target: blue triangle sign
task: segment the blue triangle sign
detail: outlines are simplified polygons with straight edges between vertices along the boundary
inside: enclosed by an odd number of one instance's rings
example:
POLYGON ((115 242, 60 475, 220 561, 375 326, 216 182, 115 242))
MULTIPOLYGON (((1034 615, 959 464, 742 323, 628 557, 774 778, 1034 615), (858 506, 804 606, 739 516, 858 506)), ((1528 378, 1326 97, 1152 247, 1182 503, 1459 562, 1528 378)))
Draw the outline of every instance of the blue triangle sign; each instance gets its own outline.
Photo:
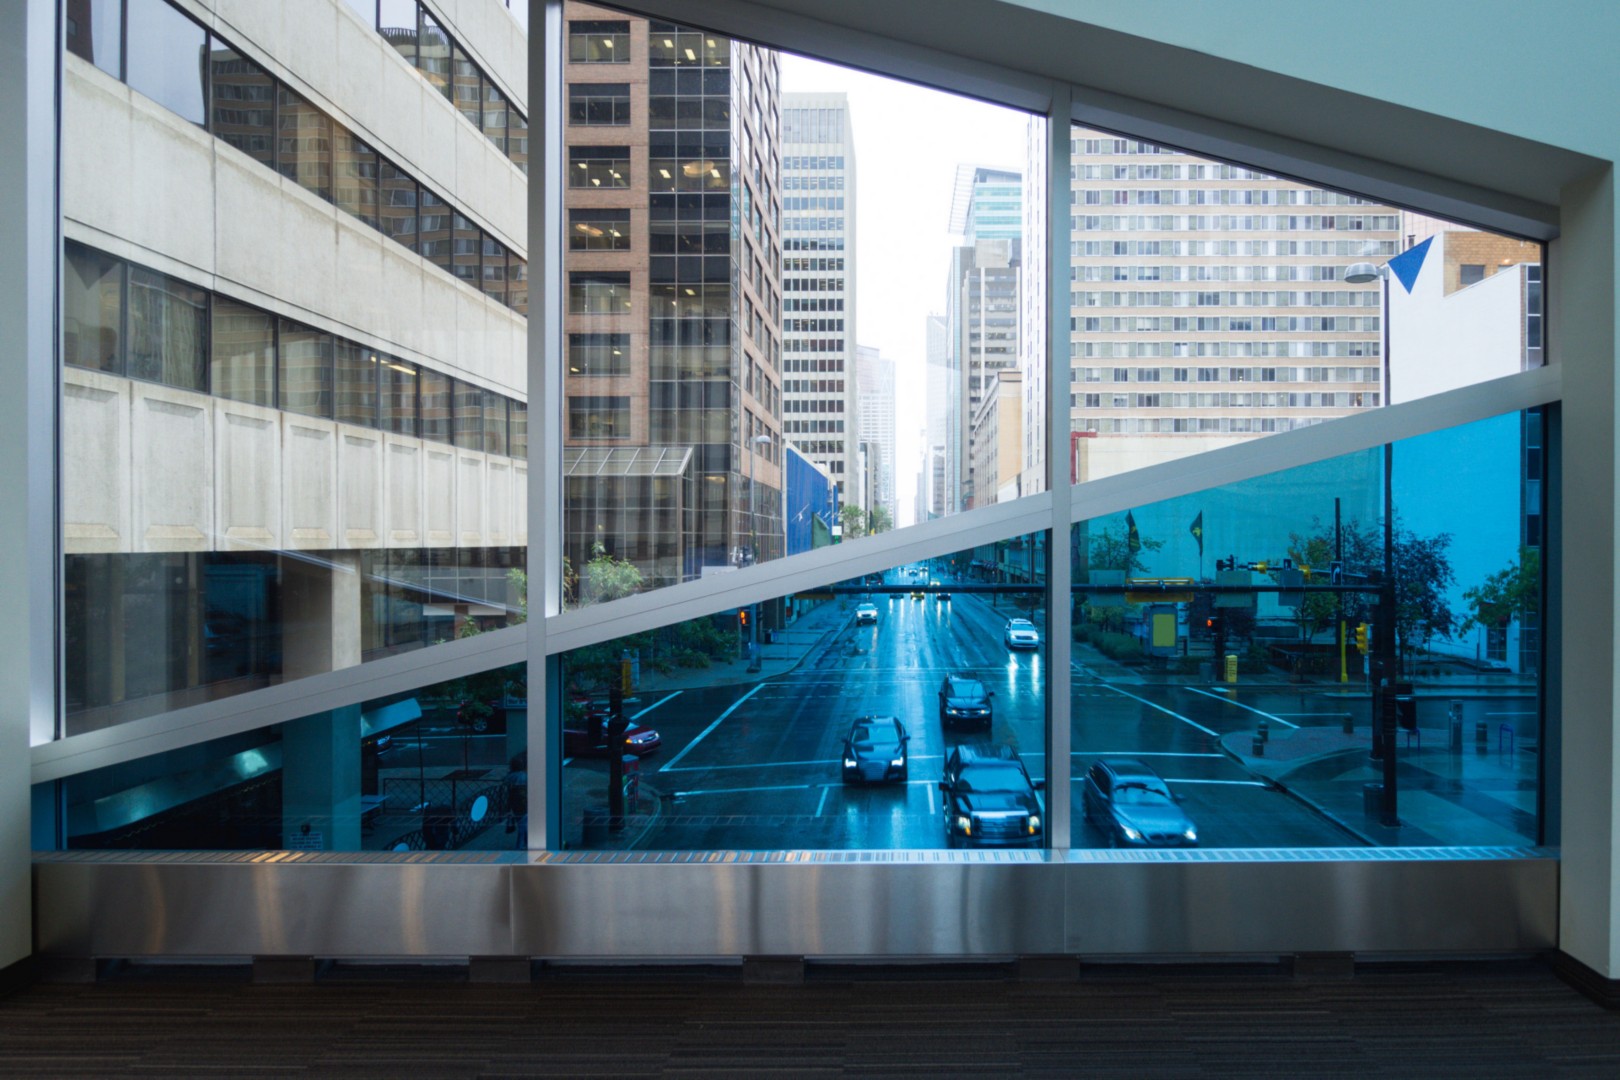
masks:
POLYGON ((1433 241, 1431 237, 1387 261, 1389 269, 1401 283, 1407 292, 1410 293, 1421 270, 1428 251, 1433 241))

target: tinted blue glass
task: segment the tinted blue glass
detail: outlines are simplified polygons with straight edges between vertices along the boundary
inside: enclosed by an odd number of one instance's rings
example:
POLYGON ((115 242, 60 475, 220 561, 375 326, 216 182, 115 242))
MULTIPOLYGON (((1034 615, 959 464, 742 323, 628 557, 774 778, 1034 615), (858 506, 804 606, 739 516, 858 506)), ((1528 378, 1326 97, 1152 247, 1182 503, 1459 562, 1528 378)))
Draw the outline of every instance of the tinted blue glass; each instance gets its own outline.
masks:
POLYGON ((1377 448, 1079 524, 1072 535, 1075 590, 1073 722, 1075 845, 1212 846, 1516 845, 1537 843, 1541 732, 1539 456, 1526 453, 1526 418, 1512 414, 1396 443, 1389 451, 1393 480, 1386 505, 1386 450, 1377 448), (1112 776, 1158 773, 1175 799, 1142 809, 1111 793, 1112 776), (1394 511, 1387 553, 1394 585, 1387 588, 1385 516, 1394 511), (1387 731, 1384 686, 1393 687, 1387 731))

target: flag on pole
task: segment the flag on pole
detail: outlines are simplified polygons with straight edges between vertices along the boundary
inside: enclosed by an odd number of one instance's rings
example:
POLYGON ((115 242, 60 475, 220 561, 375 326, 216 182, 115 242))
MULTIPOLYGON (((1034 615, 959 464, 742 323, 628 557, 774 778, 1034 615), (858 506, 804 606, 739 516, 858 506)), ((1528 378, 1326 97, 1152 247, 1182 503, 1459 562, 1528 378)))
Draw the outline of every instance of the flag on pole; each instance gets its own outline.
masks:
POLYGON ((1128 551, 1131 556, 1138 554, 1142 546, 1139 532, 1132 513, 1127 511, 1126 521, 1127 527, 1127 541, 1128 551))
POLYGON ((1200 558, 1203 556, 1203 529, 1202 512, 1200 511, 1190 526, 1190 532, 1197 542, 1200 558))

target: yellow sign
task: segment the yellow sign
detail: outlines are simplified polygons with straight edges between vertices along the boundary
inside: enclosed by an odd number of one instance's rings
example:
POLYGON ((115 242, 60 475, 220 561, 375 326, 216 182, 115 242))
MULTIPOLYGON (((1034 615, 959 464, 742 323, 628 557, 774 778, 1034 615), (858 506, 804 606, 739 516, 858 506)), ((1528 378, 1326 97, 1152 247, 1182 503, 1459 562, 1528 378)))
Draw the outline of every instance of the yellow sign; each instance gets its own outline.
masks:
POLYGON ((1129 603, 1189 603, 1193 601, 1192 587, 1196 584, 1193 578, 1142 578, 1140 579, 1127 579, 1125 599, 1129 603), (1152 592, 1136 591, 1147 588, 1161 590, 1152 592), (1186 591, 1167 591, 1184 586, 1186 591))

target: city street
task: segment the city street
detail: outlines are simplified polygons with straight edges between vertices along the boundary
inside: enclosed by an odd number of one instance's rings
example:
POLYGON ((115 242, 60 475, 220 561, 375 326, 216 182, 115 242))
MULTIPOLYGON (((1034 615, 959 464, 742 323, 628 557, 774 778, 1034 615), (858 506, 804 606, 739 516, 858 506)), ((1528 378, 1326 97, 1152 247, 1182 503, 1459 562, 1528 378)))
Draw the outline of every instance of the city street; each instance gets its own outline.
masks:
MULTIPOLYGON (((634 720, 660 731, 663 748, 640 763, 646 798, 657 795, 659 809, 614 842, 644 849, 942 848, 946 845, 938 781, 950 748, 961 742, 1019 755, 1034 778, 1045 777, 1042 674, 1046 651, 1008 651, 1001 634, 1022 598, 957 592, 951 601, 875 593, 878 623, 856 627, 852 612, 863 596, 833 599, 844 619, 789 672, 757 681, 648 692, 627 709, 634 720), (852 719, 867 715, 898 715, 910 733, 909 779, 903 784, 848 786, 841 779, 842 744, 852 719), (993 692, 993 728, 987 733, 941 729, 937 693, 946 673, 967 673, 993 692)), ((1367 761, 1368 699, 1352 685, 1245 682, 1230 692, 1207 680, 1161 679, 1080 658, 1071 671, 1074 723, 1071 763, 1075 847, 1108 847, 1108 833, 1083 819, 1080 794, 1086 770, 1097 757, 1135 757, 1161 774, 1199 829, 1203 847, 1299 847, 1448 841, 1449 817, 1405 838, 1368 829, 1359 804, 1362 783, 1377 780, 1378 763, 1367 761), (1330 742, 1283 768, 1272 758, 1257 763, 1248 754, 1261 719, 1285 760, 1292 732, 1320 734, 1330 742), (1299 784, 1277 775, 1297 768, 1299 784), (1356 733, 1342 734, 1347 713, 1356 733)), ((1437 698, 1420 701, 1420 725, 1447 776, 1416 767, 1417 758, 1401 758, 1407 806, 1436 801, 1425 785, 1454 794, 1459 782, 1480 786, 1475 817, 1500 833, 1480 842, 1528 842, 1524 798, 1533 800, 1534 778, 1512 760, 1487 777, 1474 776, 1485 765, 1443 757, 1447 701, 1437 698)), ((1488 717, 1492 732, 1518 718, 1521 730, 1533 731, 1527 700, 1504 693, 1469 699, 1470 716, 1488 717)), ((604 762, 573 760, 567 768, 605 774, 604 762)))

